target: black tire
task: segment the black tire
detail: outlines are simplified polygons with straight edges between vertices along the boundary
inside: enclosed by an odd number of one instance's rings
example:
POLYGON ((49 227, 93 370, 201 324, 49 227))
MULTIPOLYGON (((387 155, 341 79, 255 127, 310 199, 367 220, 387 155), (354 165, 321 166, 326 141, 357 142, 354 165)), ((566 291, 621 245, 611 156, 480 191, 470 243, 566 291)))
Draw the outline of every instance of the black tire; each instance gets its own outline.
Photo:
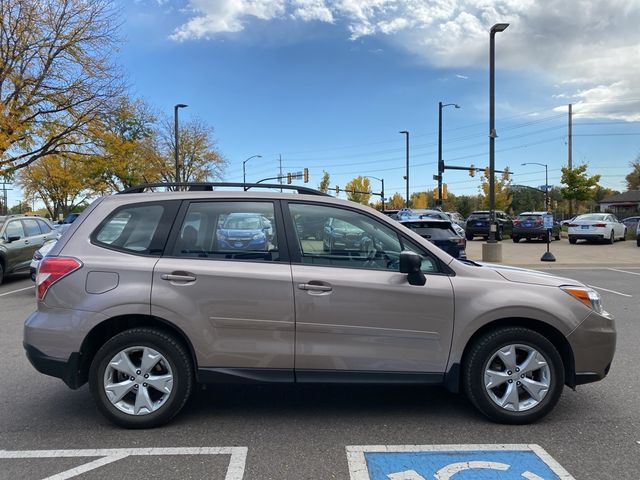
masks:
POLYGON ((614 230, 612 230, 609 237, 608 242, 610 244, 614 244, 615 240, 615 235, 614 230))
POLYGON ((569 237, 569 243, 571 244, 575 244, 577 243, 577 239, 573 237, 569 237))
POLYGON ((561 234, 559 232, 555 235, 554 239, 557 241, 560 241, 561 239, 561 234))
MULTIPOLYGON (((475 341, 465 356, 463 367, 463 383, 464 389, 469 399, 479 411, 493 421, 508 424, 525 424, 533 422, 548 414, 556 405, 561 395, 564 384, 564 368, 561 356, 551 342, 544 336, 532 330, 521 327, 505 327, 487 332, 475 341), (549 388, 538 404, 526 410, 520 411, 511 411, 498 406, 490 397, 484 386, 485 372, 488 362, 498 350, 509 345, 519 345, 534 349, 542 355, 548 364, 550 377, 549 388)), ((518 387, 523 393, 526 399, 526 392, 522 387, 518 387)))
POLYGON ((0 285, 2 285, 4 278, 4 271, 2 262, 0 260, 0 285))
POLYGON ((637 240, 637 246, 640 247, 640 237, 638 237, 637 240))
POLYGON ((627 229, 625 229, 623 233, 623 235, 621 239, 621 241, 626 241, 627 231, 627 229))
POLYGON ((520 241, 520 237, 512 237, 512 239, 514 243, 518 243, 520 241))
POLYGON ((466 240, 471 241, 473 241, 474 237, 475 236, 471 233, 465 232, 465 236, 466 240))
POLYGON ((495 234, 495 239, 498 241, 502 241, 503 239, 503 230, 500 228, 498 228, 495 234))
POLYGON ((185 405, 194 387, 194 374, 193 365, 187 349, 171 335, 157 329, 144 327, 127 330, 116 335, 106 342, 98 351, 93 359, 89 374, 89 384, 91 392, 101 413, 109 420, 119 426, 132 429, 151 428, 157 427, 166 423, 174 417, 185 405), (163 405, 151 413, 136 415, 124 412, 115 407, 107 397, 103 383, 106 368, 113 357, 125 349, 138 346, 150 347, 160 354, 167 360, 173 375, 173 382, 171 392, 163 405))

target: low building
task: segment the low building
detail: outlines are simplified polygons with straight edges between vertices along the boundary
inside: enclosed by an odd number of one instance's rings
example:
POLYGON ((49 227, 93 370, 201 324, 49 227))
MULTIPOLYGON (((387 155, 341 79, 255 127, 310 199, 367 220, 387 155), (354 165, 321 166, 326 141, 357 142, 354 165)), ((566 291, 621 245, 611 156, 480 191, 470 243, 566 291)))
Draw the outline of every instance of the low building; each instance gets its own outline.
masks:
POLYGON ((618 215, 628 214, 626 213, 640 211, 640 190, 632 190, 608 197, 605 198, 599 202, 600 207, 600 211, 608 211, 618 215))

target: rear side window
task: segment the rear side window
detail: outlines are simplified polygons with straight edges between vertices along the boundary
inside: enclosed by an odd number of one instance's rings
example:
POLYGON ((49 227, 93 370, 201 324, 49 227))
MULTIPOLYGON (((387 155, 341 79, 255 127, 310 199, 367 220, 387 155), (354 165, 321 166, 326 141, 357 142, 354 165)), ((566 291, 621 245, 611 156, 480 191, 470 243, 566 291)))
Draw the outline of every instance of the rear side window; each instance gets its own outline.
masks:
POLYGON ((44 221, 40 220, 37 220, 39 226, 42 233, 45 234, 50 232, 51 231, 51 227, 44 221))
POLYGON ((92 236, 93 243, 114 249, 137 254, 156 255, 161 255, 167 235, 175 214, 176 206, 166 203, 144 203, 119 208, 109 215, 96 230, 92 236))
POLYGON ((24 218, 23 223, 25 234, 28 237, 36 236, 41 234, 40 227, 39 229, 38 222, 34 219, 25 219, 24 218))

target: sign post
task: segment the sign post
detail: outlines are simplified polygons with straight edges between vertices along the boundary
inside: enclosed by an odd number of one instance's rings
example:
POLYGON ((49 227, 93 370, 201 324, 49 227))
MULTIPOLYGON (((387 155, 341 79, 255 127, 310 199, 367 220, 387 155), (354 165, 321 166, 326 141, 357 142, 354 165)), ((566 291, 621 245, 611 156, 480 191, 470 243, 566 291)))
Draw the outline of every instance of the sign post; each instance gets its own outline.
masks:
POLYGON ((555 262, 556 260, 554 255, 550 251, 550 243, 552 234, 553 224, 553 214, 543 214, 543 224, 544 228, 547 232, 546 238, 547 240, 547 249, 541 258, 541 261, 550 262, 555 262))

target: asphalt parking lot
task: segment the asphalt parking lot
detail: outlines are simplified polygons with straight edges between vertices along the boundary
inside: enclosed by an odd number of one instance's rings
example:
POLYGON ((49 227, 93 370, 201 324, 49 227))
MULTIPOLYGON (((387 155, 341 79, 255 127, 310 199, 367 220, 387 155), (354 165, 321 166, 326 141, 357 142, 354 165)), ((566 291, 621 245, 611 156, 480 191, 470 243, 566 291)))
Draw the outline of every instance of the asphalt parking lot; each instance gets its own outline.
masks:
MULTIPOLYGON (((106 422, 96 409, 87 387, 72 392, 59 380, 38 374, 29 364, 22 350, 22 323, 35 307, 33 283, 26 277, 9 278, 0 288, 0 361, 3 366, 0 378, 0 479, 132 478, 256 480, 307 479, 388 479, 392 480, 510 478, 639 479, 640 473, 640 378, 636 368, 640 363, 640 326, 639 321, 640 261, 595 265, 552 265, 558 275, 576 278, 600 290, 606 309, 615 315, 619 332, 617 352, 610 374, 604 381, 579 387, 576 392, 566 389, 555 411, 541 421, 531 426, 506 426, 489 423, 460 395, 451 394, 440 388, 413 386, 280 385, 221 385, 198 391, 175 421, 159 430, 123 431, 106 422), (411 465, 429 455, 434 467, 444 454, 450 466, 426 477, 411 465), (363 457, 379 466, 364 475, 357 465, 363 457), (548 474, 534 473, 534 463, 556 466, 548 474), (396 452, 389 459, 376 451, 396 452)), ((628 242, 614 245, 640 256, 640 249, 628 242)), ((602 250, 592 250, 591 257, 606 257, 602 250)))

